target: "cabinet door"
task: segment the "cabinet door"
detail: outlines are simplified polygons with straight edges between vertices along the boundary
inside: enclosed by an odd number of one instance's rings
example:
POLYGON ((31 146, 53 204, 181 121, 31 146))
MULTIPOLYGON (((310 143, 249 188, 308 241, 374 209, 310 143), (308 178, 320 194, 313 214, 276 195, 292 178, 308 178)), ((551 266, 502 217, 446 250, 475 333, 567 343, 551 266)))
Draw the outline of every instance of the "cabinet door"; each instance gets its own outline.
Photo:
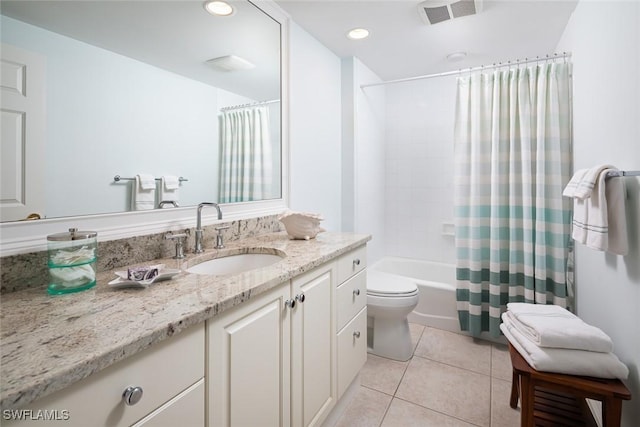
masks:
POLYGON ((207 376, 208 386, 209 423, 210 427, 231 426, 237 427, 274 426, 288 426, 290 422, 289 413, 290 390, 289 386, 290 318, 291 314, 285 304, 290 289, 288 285, 283 285, 216 317, 208 322, 207 362, 208 366, 207 376))
POLYGON ((293 311, 292 322, 292 426, 302 426, 319 425, 326 417, 335 404, 336 387, 335 380, 335 323, 332 303, 335 277, 335 264, 331 263, 293 280, 292 285, 292 297, 297 299, 297 304, 293 311))
POLYGON ((339 364, 337 376, 338 394, 340 398, 366 362, 367 356, 366 337, 367 327, 366 306, 338 333, 337 343, 339 364))

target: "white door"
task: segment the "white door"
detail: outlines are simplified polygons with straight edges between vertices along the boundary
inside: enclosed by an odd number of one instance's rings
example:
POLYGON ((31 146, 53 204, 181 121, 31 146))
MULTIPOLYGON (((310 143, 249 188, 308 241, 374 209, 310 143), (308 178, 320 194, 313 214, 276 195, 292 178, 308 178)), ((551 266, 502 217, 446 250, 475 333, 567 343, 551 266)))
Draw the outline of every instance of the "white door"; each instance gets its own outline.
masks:
POLYGON ((1 47, 0 76, 1 121, 0 160, 0 218, 2 222, 23 219, 33 213, 44 215, 45 127, 45 70, 46 62, 43 56, 3 43, 1 47))
POLYGON ((283 285, 263 296, 260 296, 214 318, 208 324, 208 363, 207 380, 208 384, 209 426, 216 427, 254 427, 258 426, 281 427, 289 426, 289 393, 290 309, 285 306, 285 301, 289 294, 289 285, 283 285))
POLYGON ((292 426, 296 427, 320 425, 337 402, 335 398, 337 390, 334 352, 335 348, 335 325, 332 305, 334 286, 334 263, 292 280, 292 294, 298 303, 293 311, 292 322, 292 355, 291 359, 292 369, 292 426))

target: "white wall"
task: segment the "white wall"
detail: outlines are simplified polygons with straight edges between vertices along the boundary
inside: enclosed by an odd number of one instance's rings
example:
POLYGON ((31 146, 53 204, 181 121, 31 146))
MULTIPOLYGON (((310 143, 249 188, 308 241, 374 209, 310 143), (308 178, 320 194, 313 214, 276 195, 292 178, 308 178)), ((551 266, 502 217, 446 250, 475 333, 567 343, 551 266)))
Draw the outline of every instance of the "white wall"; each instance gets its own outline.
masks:
POLYGON ((385 131, 386 127, 385 106, 385 86, 380 86, 361 89, 362 84, 379 82, 380 78, 355 57, 343 59, 342 85, 343 95, 343 121, 346 125, 343 129, 343 217, 345 230, 352 230, 359 233, 371 234, 374 238, 368 245, 368 262, 372 263, 385 255, 385 207, 386 203, 385 188, 385 131))
POLYGON ((292 21, 290 32, 290 183, 290 206, 292 210, 321 213, 325 219, 321 226, 332 231, 341 230, 341 68, 340 59, 292 21))
MULTIPOLYGON (((608 162, 622 169, 640 170, 640 2, 581 1, 575 10, 558 45, 558 51, 571 51, 573 55, 574 105, 574 168, 578 169, 608 162)), ((612 337, 617 355, 629 368, 631 373, 627 384, 631 390, 634 400, 623 403, 623 427, 634 427, 640 425, 640 277, 640 178, 624 178, 628 193, 626 204, 630 243, 630 253, 623 257, 592 250, 580 245, 576 249, 576 302, 578 313, 584 320, 599 327, 612 337)))
POLYGON ((387 85, 386 138, 386 219, 385 224, 387 251, 388 255, 451 263, 455 263, 454 236, 443 235, 443 223, 453 223, 453 134, 455 109, 456 77, 452 76, 387 85))

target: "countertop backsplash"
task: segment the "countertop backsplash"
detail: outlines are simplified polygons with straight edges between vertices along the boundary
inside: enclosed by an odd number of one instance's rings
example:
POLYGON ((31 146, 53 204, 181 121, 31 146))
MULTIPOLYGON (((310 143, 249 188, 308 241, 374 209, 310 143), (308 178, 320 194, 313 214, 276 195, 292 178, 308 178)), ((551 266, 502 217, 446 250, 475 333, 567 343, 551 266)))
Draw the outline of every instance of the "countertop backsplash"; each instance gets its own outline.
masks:
MULTIPOLYGON (((168 232, 159 233, 101 242, 98 233, 98 250, 97 271, 100 272, 114 269, 122 266, 145 262, 151 260, 173 256, 175 245, 173 241, 164 239, 168 232)), ((47 251, 39 251, 30 253, 0 257, 0 294, 23 290, 29 288, 46 287, 49 279, 47 264, 47 251)), ((204 231, 204 239, 203 244, 205 248, 210 248, 214 245, 217 232, 214 228, 227 225, 230 227, 222 231, 225 243, 241 239, 284 230, 283 226, 278 220, 278 215, 267 216, 224 222, 203 227, 204 231)), ((195 227, 191 227, 185 245, 185 252, 190 253, 194 245, 195 227)), ((174 230, 173 233, 179 233, 185 230, 174 230)))

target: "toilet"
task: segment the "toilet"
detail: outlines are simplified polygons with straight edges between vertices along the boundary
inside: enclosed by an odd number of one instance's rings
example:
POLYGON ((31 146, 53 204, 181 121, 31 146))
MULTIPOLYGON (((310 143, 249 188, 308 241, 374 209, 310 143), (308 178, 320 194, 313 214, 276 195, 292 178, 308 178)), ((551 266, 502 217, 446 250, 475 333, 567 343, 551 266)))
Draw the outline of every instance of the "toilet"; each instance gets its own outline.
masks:
POLYGON ((367 275, 367 335, 368 353, 400 361, 405 361, 411 358, 413 351, 407 317, 409 313, 413 311, 418 302, 418 289, 416 283, 408 279, 401 278, 397 276, 371 270, 367 275))

